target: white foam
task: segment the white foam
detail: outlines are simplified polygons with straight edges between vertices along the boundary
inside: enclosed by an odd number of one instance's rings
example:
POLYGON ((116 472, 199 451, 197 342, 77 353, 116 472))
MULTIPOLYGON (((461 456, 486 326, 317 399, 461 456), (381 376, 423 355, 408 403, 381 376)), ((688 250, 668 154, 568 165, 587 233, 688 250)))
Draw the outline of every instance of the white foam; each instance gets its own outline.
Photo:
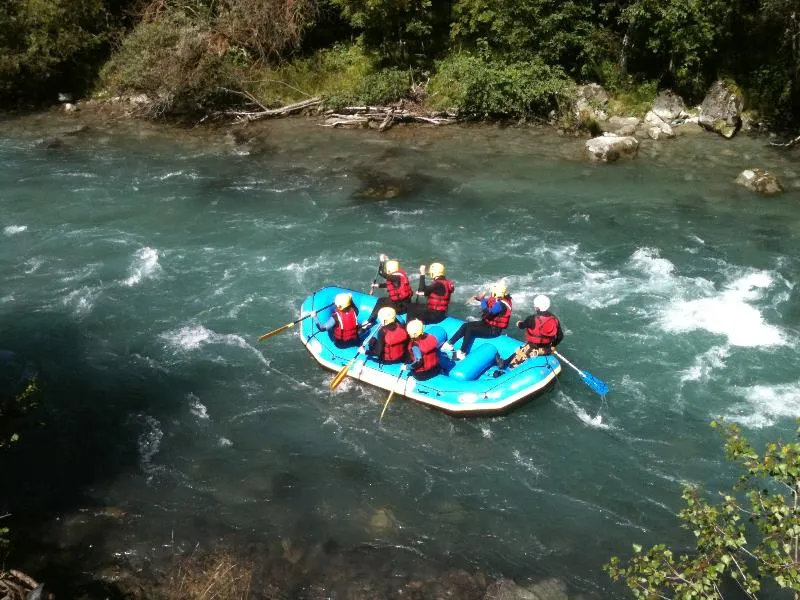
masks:
POLYGON ((694 381, 699 381, 704 382, 708 381, 712 370, 725 367, 725 359, 729 356, 730 346, 725 345, 723 346, 715 346, 703 353, 695 357, 695 361, 693 365, 682 372, 680 382, 694 381))
POLYGON ((84 286, 67 294, 63 299, 63 303, 67 306, 71 307, 77 315, 84 315, 90 313, 97 298, 100 293, 100 289, 84 286))
POLYGON ((742 397, 746 402, 725 416, 726 420, 736 422, 749 427, 758 428, 772 426, 781 418, 795 418, 800 417, 800 381, 795 382, 769 385, 762 384, 746 387, 734 388, 733 392, 742 397))
POLYGON ((127 286, 133 286, 139 283, 144 279, 154 277, 160 272, 161 268, 159 264, 159 254, 157 250, 149 247, 144 247, 137 251, 129 271, 129 277, 122 282, 127 286))
POLYGON ((227 438, 221 436, 218 440, 218 446, 224 448, 233 446, 233 442, 227 438))
POLYGON ((191 393, 188 395, 188 399, 190 402, 190 412, 196 417, 200 420, 209 420, 209 416, 207 411, 207 407, 201 403, 198 397, 191 393))
MULTIPOLYGON (((241 348, 249 351, 254 354, 265 367, 270 367, 270 363, 259 350, 246 341, 242 336, 235 334, 219 334, 201 325, 185 326, 179 329, 162 333, 160 337, 170 345, 182 351, 194 351, 208 344, 219 344, 241 348)), ((272 369, 275 373, 279 371, 272 369)))
POLYGON ((8 236, 16 235, 25 231, 28 229, 27 225, 11 225, 4 228, 4 234, 8 236))
POLYGON ((763 290, 771 286, 772 278, 767 272, 757 272, 740 277, 714 296, 688 300, 676 300, 667 308, 662 316, 662 326, 665 331, 679 333, 699 330, 703 330, 726 337, 730 345, 743 347, 776 346, 784 345, 786 341, 780 329, 765 322, 761 312, 749 303, 760 300, 763 290))

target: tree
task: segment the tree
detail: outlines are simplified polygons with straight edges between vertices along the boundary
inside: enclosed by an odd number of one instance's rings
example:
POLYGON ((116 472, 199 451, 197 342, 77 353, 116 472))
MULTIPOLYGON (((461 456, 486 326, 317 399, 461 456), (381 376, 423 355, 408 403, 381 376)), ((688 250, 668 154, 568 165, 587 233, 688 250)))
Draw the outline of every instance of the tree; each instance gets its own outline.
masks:
POLYGON ((645 552, 640 545, 633 545, 634 555, 626 566, 615 555, 604 567, 613 580, 625 582, 636 598, 667 598, 704 599, 723 598, 726 587, 735 586, 748 598, 756 599, 765 581, 771 581, 779 587, 793 591, 795 600, 800 597, 800 442, 769 443, 761 456, 743 436, 739 427, 723 424, 726 455, 743 466, 745 471, 730 493, 721 493, 721 503, 710 504, 698 488, 685 484, 682 496, 687 505, 679 514, 682 527, 692 532, 695 539, 695 553, 677 556, 664 544, 655 545, 645 552))

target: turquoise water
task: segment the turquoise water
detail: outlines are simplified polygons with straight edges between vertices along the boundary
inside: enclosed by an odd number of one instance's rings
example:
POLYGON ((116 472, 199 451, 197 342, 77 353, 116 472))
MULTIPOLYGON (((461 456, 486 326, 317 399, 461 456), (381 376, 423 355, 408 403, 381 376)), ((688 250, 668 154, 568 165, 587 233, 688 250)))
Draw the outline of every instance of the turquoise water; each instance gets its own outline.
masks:
POLYGON ((0 346, 26 358, 39 372, 43 390, 42 423, 3 459, 4 489, 0 509, 57 547, 78 553, 88 564, 116 563, 137 569, 175 551, 219 543, 374 548, 402 575, 430 566, 476 570, 526 583, 554 576, 585 597, 622 597, 599 568, 614 553, 628 554, 631 543, 667 542, 682 549, 692 542, 677 526, 681 482, 697 482, 713 491, 729 484, 733 472, 709 423, 718 416, 740 423, 756 443, 792 434, 800 409, 800 297, 795 287, 800 269, 800 175, 791 155, 766 149, 763 140, 740 137, 728 143, 709 135, 688 135, 672 142, 644 142, 637 160, 609 166, 588 164, 581 157, 582 140, 535 130, 479 128, 377 132, 332 131, 288 120, 269 125, 257 153, 229 144, 221 133, 160 132, 135 123, 91 128, 50 149, 36 142, 68 122, 6 122, 0 143, 0 346), (396 398, 379 426, 385 392, 348 381, 331 394, 328 373, 318 367, 292 331, 258 343, 258 335, 293 320, 304 296, 328 283, 367 290, 381 251, 396 257, 410 270, 439 259, 457 286, 452 312, 463 318, 478 314, 467 298, 503 277, 522 315, 538 292, 549 294, 566 330, 563 354, 613 388, 605 403, 566 368, 555 390, 503 417, 459 419, 396 398), (756 165, 776 172, 790 191, 779 198, 759 198, 733 184, 737 172, 756 165), (388 200, 364 199, 365 188, 394 187, 400 195, 388 200), (124 519, 107 519, 108 506, 123 511, 124 519))

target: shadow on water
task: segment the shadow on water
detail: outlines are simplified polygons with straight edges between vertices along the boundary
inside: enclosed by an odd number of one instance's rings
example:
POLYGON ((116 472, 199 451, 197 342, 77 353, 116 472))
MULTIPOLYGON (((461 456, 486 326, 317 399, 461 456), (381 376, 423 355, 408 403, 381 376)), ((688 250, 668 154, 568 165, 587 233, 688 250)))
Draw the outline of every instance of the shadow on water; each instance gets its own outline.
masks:
POLYGON ((63 515, 82 511, 91 514, 110 510, 96 505, 87 492, 93 487, 104 484, 135 468, 139 459, 138 443, 145 424, 130 415, 161 413, 172 408, 167 403, 167 397, 178 388, 190 388, 186 382, 145 367, 139 368, 123 363, 124 357, 117 357, 103 364, 94 364, 88 358, 94 343, 68 314, 19 311, 0 317, 0 345, 36 370, 39 392, 36 405, 20 432, 19 442, 0 454, 0 471, 3 481, 0 514, 10 514, 3 522, 13 533, 13 552, 7 561, 47 582, 57 597, 75 597, 76 590, 92 586, 90 548, 100 547, 108 529, 100 522, 91 527, 78 545, 67 548, 55 541, 52 531, 63 515))

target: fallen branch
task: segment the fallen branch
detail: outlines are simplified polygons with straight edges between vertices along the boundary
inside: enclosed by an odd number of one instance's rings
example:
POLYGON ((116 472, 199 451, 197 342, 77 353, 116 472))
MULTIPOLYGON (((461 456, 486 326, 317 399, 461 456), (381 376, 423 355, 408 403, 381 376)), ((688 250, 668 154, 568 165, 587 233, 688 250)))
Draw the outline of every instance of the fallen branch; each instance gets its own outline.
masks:
POLYGON ((782 143, 770 142, 770 146, 775 147, 784 148, 782 149, 787 149, 791 148, 800 142, 800 136, 797 136, 788 142, 782 143))
MULTIPOLYGON (((322 104, 322 99, 317 97, 273 109, 268 109, 260 103, 255 101, 263 109, 259 111, 228 111, 227 114, 235 116, 243 120, 252 121, 267 117, 284 116, 300 111, 304 109, 322 104)), ((243 95, 249 96, 249 94, 243 93, 243 95)))

